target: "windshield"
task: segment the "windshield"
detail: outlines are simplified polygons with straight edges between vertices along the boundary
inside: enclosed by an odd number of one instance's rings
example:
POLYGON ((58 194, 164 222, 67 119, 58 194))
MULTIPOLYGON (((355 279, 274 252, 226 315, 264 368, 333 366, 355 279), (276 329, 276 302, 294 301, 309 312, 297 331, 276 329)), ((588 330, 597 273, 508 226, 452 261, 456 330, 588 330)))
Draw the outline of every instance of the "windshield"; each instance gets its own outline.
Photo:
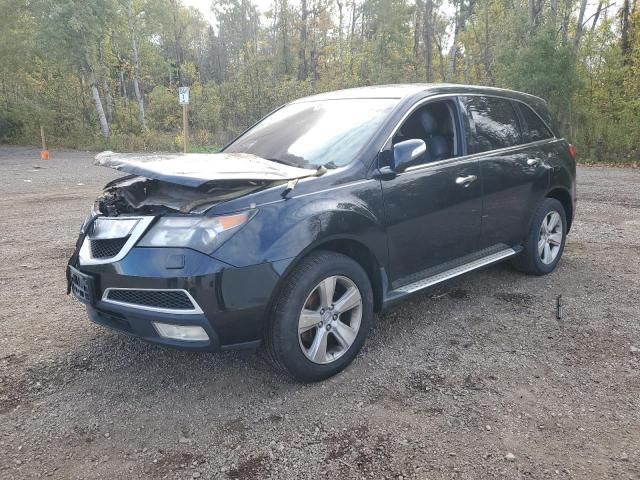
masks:
POLYGON ((250 153, 264 158, 299 167, 314 168, 321 166, 333 168, 345 165, 353 161, 358 153, 369 141, 371 137, 398 102, 398 99, 337 99, 296 103, 285 106, 263 120, 226 148, 224 152, 237 153, 250 153))

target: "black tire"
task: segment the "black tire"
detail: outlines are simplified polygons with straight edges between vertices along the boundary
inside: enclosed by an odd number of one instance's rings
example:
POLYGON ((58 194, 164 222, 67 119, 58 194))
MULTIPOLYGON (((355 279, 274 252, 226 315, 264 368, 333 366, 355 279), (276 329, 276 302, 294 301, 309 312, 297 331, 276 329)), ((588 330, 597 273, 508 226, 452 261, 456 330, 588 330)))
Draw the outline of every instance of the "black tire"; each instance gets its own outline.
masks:
POLYGON ((562 255, 566 241, 567 227, 566 213, 563 206, 558 200, 551 198, 545 198, 541 203, 534 214, 524 244, 524 250, 515 258, 511 262, 516 269, 531 275, 544 275, 553 271, 556 267, 562 255), (538 245, 542 223, 552 212, 557 212, 560 216, 562 228, 561 237, 561 242, 554 259, 550 263, 545 263, 538 251, 538 245))
POLYGON ((285 279, 272 308, 264 339, 264 348, 270 362, 274 367, 298 380, 309 382, 319 381, 330 377, 338 373, 348 366, 358 353, 363 345, 370 329, 373 316, 373 294, 370 281, 366 273, 360 265, 352 259, 344 255, 328 251, 313 252, 303 259, 285 279), (362 302, 359 328, 351 346, 345 349, 340 357, 328 363, 321 364, 312 362, 303 351, 298 332, 298 324, 301 313, 309 297, 323 280, 333 276, 339 276, 347 278, 358 288, 362 302))

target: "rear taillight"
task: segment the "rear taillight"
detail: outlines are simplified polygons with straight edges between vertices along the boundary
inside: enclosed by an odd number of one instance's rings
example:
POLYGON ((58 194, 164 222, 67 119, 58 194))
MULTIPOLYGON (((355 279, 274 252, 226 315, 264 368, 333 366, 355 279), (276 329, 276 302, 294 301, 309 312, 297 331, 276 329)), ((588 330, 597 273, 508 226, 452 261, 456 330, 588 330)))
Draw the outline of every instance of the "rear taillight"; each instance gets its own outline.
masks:
POLYGON ((576 150, 573 144, 569 144, 569 152, 571 156, 574 161, 576 160, 576 150))

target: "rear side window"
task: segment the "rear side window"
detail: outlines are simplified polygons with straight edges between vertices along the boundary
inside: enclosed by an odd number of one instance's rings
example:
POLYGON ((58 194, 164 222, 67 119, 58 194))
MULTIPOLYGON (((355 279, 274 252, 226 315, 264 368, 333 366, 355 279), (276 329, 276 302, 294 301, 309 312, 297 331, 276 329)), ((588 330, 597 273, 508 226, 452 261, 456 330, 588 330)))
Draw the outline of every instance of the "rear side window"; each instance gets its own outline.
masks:
POLYGON ((469 149, 471 153, 479 153, 522 144, 522 138, 515 110, 510 101, 502 98, 478 96, 462 96, 461 100, 471 120, 471 134, 469 149))
POLYGON ((518 106, 522 115, 525 125, 523 125, 523 132, 526 142, 532 142, 552 138, 552 134, 540 118, 531 108, 524 104, 519 104, 518 106))

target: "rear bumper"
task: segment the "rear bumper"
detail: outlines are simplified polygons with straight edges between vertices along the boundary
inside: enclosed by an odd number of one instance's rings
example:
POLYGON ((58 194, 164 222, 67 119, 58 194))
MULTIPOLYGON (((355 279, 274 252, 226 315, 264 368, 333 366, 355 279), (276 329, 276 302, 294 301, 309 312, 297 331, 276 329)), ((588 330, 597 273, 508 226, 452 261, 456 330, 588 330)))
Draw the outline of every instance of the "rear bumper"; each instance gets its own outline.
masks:
POLYGON ((173 248, 133 248, 124 258, 116 262, 93 265, 80 265, 75 268, 93 279, 93 297, 87 306, 88 317, 95 323, 123 333, 141 338, 146 341, 183 349, 211 351, 233 348, 255 348, 260 342, 271 299, 287 261, 236 268, 207 255, 189 249, 173 248), (103 299, 106 289, 185 290, 197 305, 196 311, 187 313, 160 311, 143 305, 119 304, 103 299), (177 340, 161 336, 152 322, 159 322, 172 325, 201 327, 207 334, 208 340, 177 340))

